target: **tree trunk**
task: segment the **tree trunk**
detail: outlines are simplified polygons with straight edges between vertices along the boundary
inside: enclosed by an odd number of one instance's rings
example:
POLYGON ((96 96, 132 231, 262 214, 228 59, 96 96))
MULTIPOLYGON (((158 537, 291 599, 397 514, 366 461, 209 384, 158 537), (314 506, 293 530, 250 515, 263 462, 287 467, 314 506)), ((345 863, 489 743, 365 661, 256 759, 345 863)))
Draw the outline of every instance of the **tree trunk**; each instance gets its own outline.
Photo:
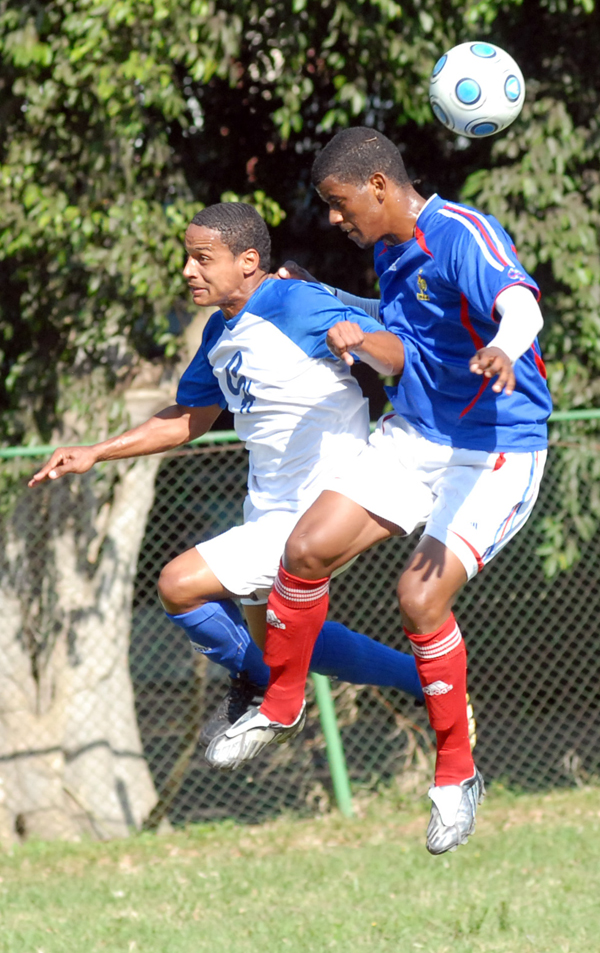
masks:
POLYGON ((149 457, 130 463, 110 464, 101 473, 63 479, 23 494, 11 515, 4 519, 4 551, 0 558, 0 608, 3 624, 0 628, 0 839, 5 845, 32 834, 44 838, 76 838, 85 833, 100 838, 122 836, 142 824, 157 800, 154 787, 141 747, 128 664, 132 593, 138 554, 152 500, 159 457, 149 457))

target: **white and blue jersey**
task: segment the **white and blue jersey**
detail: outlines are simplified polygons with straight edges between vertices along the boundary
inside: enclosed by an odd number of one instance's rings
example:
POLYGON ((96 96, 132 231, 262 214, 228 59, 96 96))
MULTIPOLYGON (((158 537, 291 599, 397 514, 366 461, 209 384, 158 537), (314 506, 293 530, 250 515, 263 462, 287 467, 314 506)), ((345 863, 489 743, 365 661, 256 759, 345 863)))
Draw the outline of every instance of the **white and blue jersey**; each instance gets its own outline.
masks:
POLYGON ((325 342, 328 329, 340 321, 351 320, 368 332, 382 330, 382 325, 361 310, 344 305, 320 285, 294 280, 265 279, 238 314, 229 320, 219 311, 212 315, 206 326, 200 348, 181 378, 177 394, 177 404, 194 407, 218 404, 233 411, 235 430, 250 453, 248 488, 251 505, 263 511, 274 506, 294 511, 305 508, 317 497, 328 480, 359 453, 369 435, 368 405, 346 364, 332 355, 325 342))
POLYGON ((379 243, 375 248, 375 268, 380 280, 382 319, 386 328, 401 337, 405 348, 405 369, 397 387, 387 389, 394 410, 424 436, 437 443, 463 448, 495 452, 539 450, 547 446, 546 421, 552 406, 545 379, 545 370, 537 342, 514 365, 516 388, 512 395, 493 392, 490 379, 471 374, 468 362, 477 350, 488 345, 499 329, 494 305, 499 294, 513 284, 525 285, 538 297, 538 287, 519 262, 511 238, 494 218, 466 206, 446 201, 436 195, 427 202, 418 216, 414 238, 395 247, 379 243))

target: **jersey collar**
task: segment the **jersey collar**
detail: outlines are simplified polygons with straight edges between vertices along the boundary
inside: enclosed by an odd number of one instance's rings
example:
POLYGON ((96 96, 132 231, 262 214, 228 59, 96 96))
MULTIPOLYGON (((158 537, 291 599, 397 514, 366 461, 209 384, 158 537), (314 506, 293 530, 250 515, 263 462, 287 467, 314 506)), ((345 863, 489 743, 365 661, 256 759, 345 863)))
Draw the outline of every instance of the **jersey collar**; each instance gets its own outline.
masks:
MULTIPOLYGON (((412 244, 415 240, 414 234, 410 239, 395 245, 388 245, 382 241, 377 243, 375 247, 375 259, 385 255, 389 251, 395 252, 394 258, 405 252, 412 244)), ((430 208, 437 203, 443 202, 435 192, 424 204, 420 210, 415 225, 415 231, 418 226, 422 216, 426 217, 430 208)))

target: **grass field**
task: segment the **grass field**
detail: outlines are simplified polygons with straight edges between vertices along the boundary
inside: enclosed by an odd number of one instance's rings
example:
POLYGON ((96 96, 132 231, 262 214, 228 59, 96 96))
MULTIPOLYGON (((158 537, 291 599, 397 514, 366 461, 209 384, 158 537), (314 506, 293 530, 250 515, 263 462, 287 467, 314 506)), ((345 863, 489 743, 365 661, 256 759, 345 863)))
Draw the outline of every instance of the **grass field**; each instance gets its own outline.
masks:
POLYGON ((513 953, 598 953, 600 946, 600 789, 593 788, 535 796, 493 791, 480 810, 478 831, 467 847, 440 858, 429 857, 423 846, 428 807, 424 800, 396 800, 388 794, 362 805, 361 816, 348 821, 336 814, 309 820, 283 818, 255 828, 227 824, 196 826, 159 837, 144 835, 108 844, 31 843, 0 857, 0 950, 4 953, 134 953, 318 953, 322 951, 460 953, 495 951, 513 953))

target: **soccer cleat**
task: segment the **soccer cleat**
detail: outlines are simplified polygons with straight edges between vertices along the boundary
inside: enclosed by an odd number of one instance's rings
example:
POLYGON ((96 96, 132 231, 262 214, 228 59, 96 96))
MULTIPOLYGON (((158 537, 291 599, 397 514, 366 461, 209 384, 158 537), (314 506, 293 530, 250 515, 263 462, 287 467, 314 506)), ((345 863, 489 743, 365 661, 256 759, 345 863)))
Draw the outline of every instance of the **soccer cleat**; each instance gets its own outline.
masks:
POLYGON ((428 793, 432 802, 431 815, 427 831, 426 845, 429 852, 436 855, 455 850, 459 846, 467 843, 469 836, 475 831, 477 806, 482 802, 485 794, 485 787, 482 775, 476 768, 474 775, 458 785, 431 786, 428 793))
POLYGON ((281 744, 291 739, 301 731, 306 721, 305 702, 303 702, 301 712, 291 726, 271 721, 255 707, 251 707, 235 724, 211 741, 205 753, 206 760, 213 766, 225 770, 233 770, 241 764, 256 757, 265 746, 272 743, 281 744))
POLYGON ((246 672, 242 671, 236 678, 232 678, 229 689, 210 718, 202 727, 199 734, 199 743, 207 747, 213 739, 228 730, 252 706, 260 706, 264 697, 265 687, 259 686, 251 681, 246 672))

